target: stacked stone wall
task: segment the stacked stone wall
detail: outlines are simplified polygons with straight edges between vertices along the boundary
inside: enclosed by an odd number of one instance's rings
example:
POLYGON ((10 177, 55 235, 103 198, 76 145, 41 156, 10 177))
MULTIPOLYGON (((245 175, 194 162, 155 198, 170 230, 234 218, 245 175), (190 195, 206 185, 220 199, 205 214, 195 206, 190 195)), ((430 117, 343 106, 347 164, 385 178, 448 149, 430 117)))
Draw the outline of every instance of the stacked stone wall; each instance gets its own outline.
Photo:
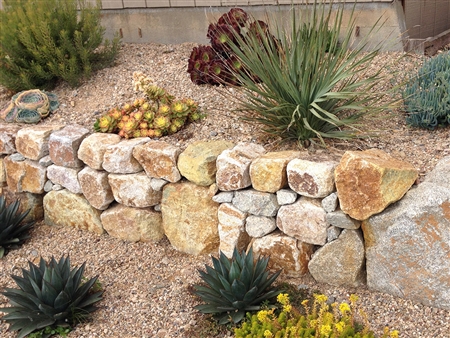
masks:
POLYGON ((422 184, 415 184, 418 174, 410 164, 395 159, 380 150, 350 151, 337 161, 319 160, 300 151, 267 152, 263 146, 251 143, 233 143, 226 141, 196 141, 181 149, 163 141, 146 138, 123 140, 117 135, 90 132, 81 126, 43 125, 21 128, 16 125, 0 125, 0 176, 1 192, 8 200, 21 199, 22 209, 32 209, 28 217, 55 226, 69 226, 130 241, 157 242, 166 236, 173 247, 188 254, 216 254, 220 250, 230 257, 234 248, 245 250, 252 246, 257 255, 270 255, 271 268, 283 269, 285 275, 298 276, 309 272, 317 281, 338 285, 358 286, 365 283, 371 289, 389 293, 437 307, 450 308, 450 184, 446 174, 450 168, 450 159, 444 158, 422 184))

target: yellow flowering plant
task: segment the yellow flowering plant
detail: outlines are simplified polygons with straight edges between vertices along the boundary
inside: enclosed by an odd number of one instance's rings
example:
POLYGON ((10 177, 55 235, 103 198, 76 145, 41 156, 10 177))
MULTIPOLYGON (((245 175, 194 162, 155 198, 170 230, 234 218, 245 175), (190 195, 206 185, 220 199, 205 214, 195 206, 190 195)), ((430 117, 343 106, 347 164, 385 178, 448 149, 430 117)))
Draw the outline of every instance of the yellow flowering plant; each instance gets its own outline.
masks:
MULTIPOLYGON (((355 317, 357 313, 357 304, 358 297, 352 294, 349 298, 350 303, 344 302, 340 304, 334 303, 330 305, 327 303, 328 299, 324 294, 314 294, 312 307, 309 306, 309 301, 305 300, 301 303, 303 307, 302 313, 291 304, 289 299, 289 295, 285 293, 281 293, 277 296, 277 300, 280 305, 278 312, 274 308, 262 310, 253 315, 247 312, 246 319, 239 328, 235 328, 234 332, 236 338, 258 338, 262 337, 267 338, 292 338, 296 337, 315 338, 376 338, 375 334, 370 330, 368 320, 364 312, 360 309, 359 313, 364 320, 364 324, 362 329, 357 328, 355 324, 355 317)), ((379 338, 399 338, 399 332, 395 330, 392 331, 386 327, 383 333, 379 338)))

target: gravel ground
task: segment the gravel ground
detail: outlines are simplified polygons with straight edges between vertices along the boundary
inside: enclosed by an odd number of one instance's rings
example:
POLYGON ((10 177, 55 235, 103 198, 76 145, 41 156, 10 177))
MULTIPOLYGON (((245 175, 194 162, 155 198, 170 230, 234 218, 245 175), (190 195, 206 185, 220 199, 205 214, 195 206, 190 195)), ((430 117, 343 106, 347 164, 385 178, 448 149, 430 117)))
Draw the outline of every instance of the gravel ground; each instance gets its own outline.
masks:
MULTIPOLYGON (((101 236, 64 227, 51 227, 39 223, 32 232, 32 237, 21 249, 13 251, 0 261, 0 287, 15 287, 10 274, 20 274, 20 268, 25 267, 27 259, 38 262, 40 255, 47 259, 53 255, 58 258, 63 254, 70 254, 73 266, 87 261, 86 276, 91 277, 98 274, 105 293, 99 309, 89 322, 80 324, 70 333, 69 337, 224 337, 231 335, 227 329, 214 326, 207 317, 196 312, 193 308, 199 301, 191 292, 192 285, 201 282, 196 270, 211 262, 209 256, 194 257, 175 251, 167 240, 156 243, 127 243, 105 235, 101 236)), ((281 144, 260 134, 254 125, 245 124, 232 112, 236 105, 222 91, 228 91, 235 96, 240 94, 230 89, 194 86, 190 81, 186 71, 187 59, 194 44, 187 43, 182 45, 130 44, 123 46, 115 66, 98 72, 92 78, 77 89, 73 89, 62 83, 54 91, 60 99, 61 108, 41 123, 79 124, 91 130, 96 119, 111 107, 132 101, 140 95, 132 90, 132 72, 141 71, 153 78, 155 84, 164 87, 176 97, 189 97, 198 101, 208 117, 163 140, 183 148, 194 140, 221 139, 262 143, 268 150, 299 149, 295 143, 281 144)), ((312 291, 320 291, 339 302, 347 299, 349 294, 354 293, 360 295, 360 304, 368 316, 372 329, 379 334, 386 325, 401 332, 401 337, 419 338, 450 337, 450 311, 432 308, 380 293, 370 292, 364 287, 356 289, 329 286, 317 283, 308 275, 301 278, 290 279, 283 276, 279 279, 312 291)), ((431 131, 410 128, 405 125, 403 111, 395 110, 376 122, 367 120, 366 125, 379 130, 379 137, 352 141, 327 141, 327 148, 315 146, 302 150, 312 155, 338 158, 347 150, 382 149, 397 158, 408 161, 418 169, 422 177, 433 168, 439 159, 450 154, 450 137, 448 128, 431 131)), ((399 63, 391 62, 383 70, 389 75, 399 69, 405 70, 417 67, 423 59, 417 56, 407 56, 399 63)), ((379 57, 373 64, 374 70, 387 60, 395 60, 399 55, 390 53, 379 57)), ((0 87, 0 108, 7 103, 12 95, 0 87)), ((6 323, 0 321, 0 337, 15 337, 7 331, 6 323)), ((392 80, 379 84, 379 90, 390 87, 392 80)), ((0 295, 0 307, 7 304, 7 299, 0 295)))

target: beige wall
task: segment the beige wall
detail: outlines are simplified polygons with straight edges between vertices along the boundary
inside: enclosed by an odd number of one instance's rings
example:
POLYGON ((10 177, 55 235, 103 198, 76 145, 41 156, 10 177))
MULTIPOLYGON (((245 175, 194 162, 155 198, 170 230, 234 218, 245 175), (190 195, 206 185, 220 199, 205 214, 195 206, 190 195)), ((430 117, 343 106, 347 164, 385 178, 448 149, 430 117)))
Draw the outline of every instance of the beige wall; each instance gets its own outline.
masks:
POLYGON ((436 36, 445 31, 450 29, 450 1, 446 0, 404 0, 406 26, 408 30, 408 34, 411 38, 420 39, 436 36))

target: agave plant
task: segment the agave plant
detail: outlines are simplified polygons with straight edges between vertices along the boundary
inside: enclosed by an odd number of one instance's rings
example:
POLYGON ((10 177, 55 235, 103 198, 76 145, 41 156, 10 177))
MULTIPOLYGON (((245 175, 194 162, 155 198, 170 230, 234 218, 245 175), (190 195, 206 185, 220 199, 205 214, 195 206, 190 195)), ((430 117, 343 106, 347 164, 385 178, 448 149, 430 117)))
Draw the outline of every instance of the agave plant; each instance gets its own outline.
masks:
POLYGON ((6 206, 6 201, 4 196, 0 196, 0 259, 11 249, 16 249, 23 244, 25 240, 29 238, 29 231, 35 222, 30 222, 25 224, 21 224, 28 214, 30 209, 22 213, 18 211, 21 202, 17 200, 6 206))
POLYGON ((42 257, 38 267, 29 261, 29 270, 22 269, 23 277, 12 275, 12 277, 20 289, 6 288, 2 294, 9 299, 12 306, 0 308, 1 312, 8 313, 1 318, 10 324, 9 331, 19 331, 18 338, 22 338, 34 331, 49 327, 69 327, 75 323, 87 318, 90 313, 96 310, 95 303, 101 300, 103 291, 90 292, 97 280, 97 276, 83 283, 83 274, 86 262, 80 267, 71 270, 69 257, 62 256, 58 262, 52 257, 49 264, 42 257))
POLYGON ((213 267, 206 265, 206 271, 199 270, 202 279, 209 286, 195 285, 195 292, 205 303, 194 307, 201 312, 214 314, 218 316, 219 324, 225 324, 229 322, 238 323, 244 318, 246 312, 261 310, 261 303, 276 297, 281 291, 271 286, 281 272, 281 270, 269 276, 269 272, 267 268, 269 257, 259 257, 255 262, 252 248, 247 255, 244 250, 240 255, 235 247, 231 260, 229 259, 220 251, 219 259, 212 257, 213 267))

